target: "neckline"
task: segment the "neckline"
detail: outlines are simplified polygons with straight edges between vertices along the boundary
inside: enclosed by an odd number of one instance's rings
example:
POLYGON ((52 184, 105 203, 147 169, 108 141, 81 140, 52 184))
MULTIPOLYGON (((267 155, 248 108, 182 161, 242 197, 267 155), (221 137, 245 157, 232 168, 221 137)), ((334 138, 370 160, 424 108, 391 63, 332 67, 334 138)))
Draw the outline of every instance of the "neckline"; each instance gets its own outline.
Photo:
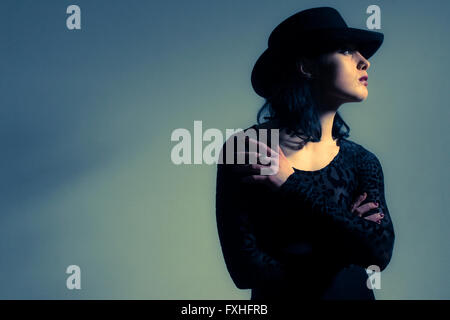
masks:
POLYGON ((320 169, 316 170, 303 170, 292 167, 296 173, 315 174, 324 171, 333 165, 340 157, 343 151, 344 139, 340 138, 342 139, 339 139, 339 150, 338 152, 332 160, 325 166, 320 169))
MULTIPOLYGON (((325 166, 323 168, 316 170, 309 171, 298 169, 294 167, 292 167, 296 173, 313 174, 319 173, 327 169, 336 163, 337 161, 341 156, 345 142, 345 138, 339 138, 338 140, 339 146, 339 150, 335 157, 325 166)), ((257 125, 258 124, 254 124, 254 125, 250 127, 256 129, 257 125)))

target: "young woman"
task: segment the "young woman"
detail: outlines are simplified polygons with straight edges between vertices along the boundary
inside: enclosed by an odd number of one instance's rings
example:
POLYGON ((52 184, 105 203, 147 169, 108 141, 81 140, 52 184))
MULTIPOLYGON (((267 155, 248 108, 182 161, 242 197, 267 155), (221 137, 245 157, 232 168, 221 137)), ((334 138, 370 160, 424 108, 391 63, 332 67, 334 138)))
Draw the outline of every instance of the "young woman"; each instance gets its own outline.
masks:
POLYGON ((300 11, 284 21, 274 29, 269 38, 269 46, 256 63, 252 75, 253 89, 267 100, 257 116, 258 123, 231 137, 223 146, 217 176, 216 213, 219 236, 227 268, 236 286, 241 289, 252 289, 251 299, 375 299, 373 288, 379 287, 380 278, 369 279, 368 270, 383 271, 391 260, 395 237, 394 230, 385 198, 383 170, 378 159, 371 151, 348 139, 349 128, 338 113, 338 108, 345 103, 364 101, 368 94, 368 72, 370 65, 369 59, 382 44, 383 34, 371 31, 349 28, 336 10, 327 6, 300 11), (233 150, 234 159, 240 152, 235 149, 237 139, 244 137, 251 131, 257 134, 246 139, 245 155, 252 155, 261 160, 266 156, 275 161, 276 169, 270 174, 261 175, 264 164, 259 163, 241 164, 227 163, 226 150, 233 150), (279 143, 272 145, 271 128, 279 131, 279 143), (261 129, 267 129, 270 137, 263 142, 259 139, 261 129), (264 110, 269 110, 268 122, 261 123, 260 118, 264 110), (252 152, 250 146, 257 147, 258 152, 252 152), (225 148, 230 144, 232 149, 225 148))

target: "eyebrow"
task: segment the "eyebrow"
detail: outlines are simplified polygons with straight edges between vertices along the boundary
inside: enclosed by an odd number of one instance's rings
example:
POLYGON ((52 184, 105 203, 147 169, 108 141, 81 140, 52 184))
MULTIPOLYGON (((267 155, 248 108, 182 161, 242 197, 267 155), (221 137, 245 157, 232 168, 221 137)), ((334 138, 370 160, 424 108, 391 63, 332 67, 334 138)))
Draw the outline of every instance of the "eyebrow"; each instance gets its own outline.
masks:
POLYGON ((343 47, 349 48, 355 50, 357 50, 358 49, 356 45, 352 43, 347 43, 343 45, 345 46, 343 47))

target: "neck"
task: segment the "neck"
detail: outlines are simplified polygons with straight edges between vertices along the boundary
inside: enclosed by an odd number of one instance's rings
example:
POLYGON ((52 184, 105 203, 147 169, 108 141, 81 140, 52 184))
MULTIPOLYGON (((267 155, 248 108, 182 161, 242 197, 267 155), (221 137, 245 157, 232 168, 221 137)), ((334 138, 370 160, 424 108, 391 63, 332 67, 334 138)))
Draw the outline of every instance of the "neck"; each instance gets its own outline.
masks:
POLYGON ((333 139, 332 133, 334 118, 338 109, 342 103, 333 99, 327 99, 323 97, 318 103, 316 109, 317 110, 321 126, 322 135, 321 136, 320 143, 329 144, 333 144, 335 143, 333 139))
MULTIPOLYGON (((330 145, 335 145, 336 143, 332 136, 332 132, 335 114, 337 109, 330 108, 323 105, 318 109, 320 125, 321 123, 321 131, 322 133, 320 141, 315 143, 309 142, 312 144, 319 144, 323 146, 330 145)), ((294 135, 288 135, 283 129, 280 133, 280 141, 281 145, 291 149, 302 149, 305 145, 304 141, 300 138, 294 135)))
POLYGON ((332 132, 335 114, 336 114, 336 110, 330 109, 319 112, 319 120, 321 124, 321 132, 322 132, 321 136, 320 143, 331 144, 333 144, 335 140, 333 139, 332 132))
MULTIPOLYGON (((321 137, 319 142, 312 144, 319 144, 323 146, 328 145, 336 145, 336 141, 333 139, 332 132, 334 120, 337 111, 341 104, 341 103, 334 101, 330 101, 321 99, 317 105, 316 108, 321 126, 321 137)), ((280 145, 284 146, 290 149, 295 150, 302 149, 305 145, 304 140, 294 135, 287 134, 285 130, 280 130, 280 145)))
POLYGON ((342 100, 330 95, 326 95, 320 94, 319 86, 317 82, 313 87, 314 96, 316 97, 316 108, 321 126, 321 130, 322 134, 319 143, 328 144, 334 144, 335 142, 332 136, 332 131, 334 120, 335 115, 340 106, 343 102, 342 100))

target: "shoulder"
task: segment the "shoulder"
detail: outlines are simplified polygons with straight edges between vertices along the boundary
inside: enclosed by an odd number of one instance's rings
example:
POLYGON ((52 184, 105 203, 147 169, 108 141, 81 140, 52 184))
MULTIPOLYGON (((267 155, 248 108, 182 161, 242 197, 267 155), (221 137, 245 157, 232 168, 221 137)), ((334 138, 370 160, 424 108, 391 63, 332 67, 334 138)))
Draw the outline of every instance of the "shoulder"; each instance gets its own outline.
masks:
POLYGON ((235 129, 229 134, 227 134, 225 141, 222 146, 222 148, 223 148, 228 145, 235 146, 236 143, 238 138, 242 139, 246 136, 256 139, 258 138, 259 134, 258 134, 262 129, 266 129, 267 134, 269 135, 271 134, 270 129, 274 129, 266 124, 268 123, 264 123, 262 124, 254 124, 250 126, 243 129, 241 128, 235 129))
POLYGON ((254 132, 260 128, 256 125, 253 125, 244 129, 240 128, 231 130, 228 134, 228 131, 227 134, 225 138, 225 142, 222 144, 222 148, 223 148, 228 145, 234 145, 234 142, 235 144, 237 138, 242 137, 246 135, 251 135, 251 132, 254 132))
POLYGON ((381 164, 377 156, 369 149, 356 142, 349 139, 343 138, 342 140, 345 147, 346 152, 353 160, 357 168, 362 169, 372 170, 381 169, 381 164))
MULTIPOLYGON (((218 164, 224 164, 225 160, 231 161, 231 158, 228 158, 227 153, 232 154, 238 151, 238 147, 242 144, 246 146, 244 138, 245 136, 249 136, 253 138, 256 138, 257 125, 253 125, 243 129, 239 128, 230 130, 226 135, 225 140, 222 144, 219 155, 218 164)), ((239 149, 240 152, 244 150, 239 149)))

